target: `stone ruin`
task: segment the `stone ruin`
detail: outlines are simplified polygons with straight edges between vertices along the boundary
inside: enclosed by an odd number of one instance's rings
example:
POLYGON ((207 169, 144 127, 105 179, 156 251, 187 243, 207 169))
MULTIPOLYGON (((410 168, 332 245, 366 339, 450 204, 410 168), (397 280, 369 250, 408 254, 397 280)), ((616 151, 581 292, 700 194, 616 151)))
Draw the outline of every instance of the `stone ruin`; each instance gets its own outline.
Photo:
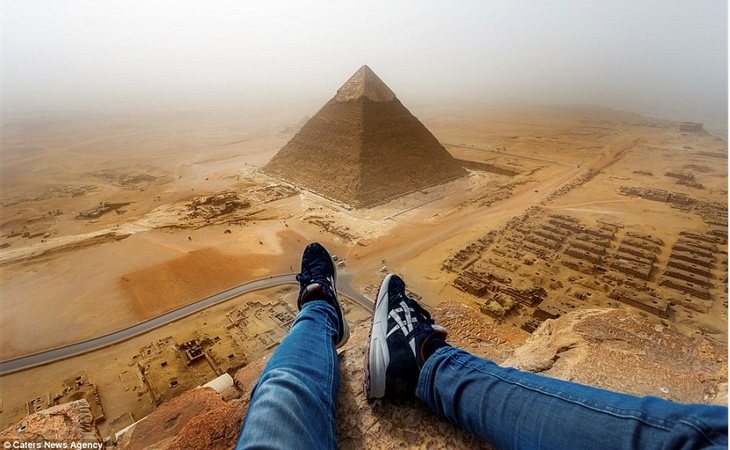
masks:
POLYGON ((129 202, 112 203, 106 202, 100 202, 98 206, 78 213, 76 217, 78 219, 87 220, 100 218, 101 216, 115 210, 119 214, 123 214, 125 211, 120 208, 122 208, 129 205, 129 202))
POLYGON ((719 238, 711 235, 704 235, 692 232, 682 232, 680 238, 675 242, 666 268, 662 275, 661 285, 699 299, 708 300, 712 298, 710 290, 714 287, 713 281, 715 277, 712 270, 715 266, 716 259, 715 255, 718 251, 719 238))
POLYGON ((240 199, 236 192, 229 191, 225 191, 213 195, 200 197, 195 199, 188 204, 188 218, 200 217, 210 219, 233 212, 239 209, 245 209, 250 207, 250 202, 246 200, 240 199))
POLYGON ((678 127, 680 132, 687 133, 706 133, 703 127, 703 123, 691 122, 681 122, 678 127))
MULTIPOLYGON (((571 311, 590 307, 592 299, 617 308, 619 303, 638 309, 662 319, 673 320, 673 305, 681 305, 698 312, 707 313, 716 295, 717 277, 714 271, 717 266, 726 269, 726 259, 717 264, 718 253, 725 255, 726 235, 710 229, 705 233, 682 231, 674 243, 668 260, 661 256, 667 244, 662 239, 637 229, 623 230, 625 225, 612 218, 598 218, 595 225, 588 225, 577 218, 566 214, 549 213, 537 207, 527 214, 511 220, 499 230, 494 230, 460 250, 444 263, 443 269, 459 273, 451 285, 476 298, 481 312, 500 322, 510 315, 524 331, 532 332, 543 320, 556 318, 571 311), (538 281, 532 273, 520 269, 534 264, 541 259, 541 272, 557 264, 588 277, 575 274, 568 276, 568 281, 573 284, 567 291, 556 279, 538 281), (616 242, 617 233, 621 233, 620 241, 616 242)), ((727 274, 722 281, 727 282, 727 274)))
POLYGON ((672 192, 661 189, 633 187, 621 186, 618 190, 619 194, 632 197, 636 197, 654 201, 668 203, 671 207, 685 211, 694 213, 700 216, 708 224, 716 227, 712 229, 714 235, 723 236, 727 240, 728 213, 727 204, 697 200, 684 193, 672 192))
POLYGON ((77 400, 84 399, 87 403, 91 417, 98 423, 106 419, 99 392, 97 385, 90 380, 85 370, 82 370, 63 380, 61 389, 52 394, 48 392, 35 397, 25 403, 26 414, 32 414, 43 410, 50 407, 77 400))
POLYGON ((683 185, 697 189, 704 189, 704 185, 696 181, 694 175, 691 171, 687 170, 681 171, 666 171, 665 176, 677 179, 676 184, 683 185))

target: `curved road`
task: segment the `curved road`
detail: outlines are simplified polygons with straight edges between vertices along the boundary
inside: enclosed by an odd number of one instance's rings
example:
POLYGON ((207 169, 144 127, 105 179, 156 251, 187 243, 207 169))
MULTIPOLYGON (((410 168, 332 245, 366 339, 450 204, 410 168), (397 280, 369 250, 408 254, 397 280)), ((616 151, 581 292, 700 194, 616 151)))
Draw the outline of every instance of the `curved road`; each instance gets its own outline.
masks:
MULTIPOLYGON (((206 298, 192 304, 122 330, 85 341, 38 353, 0 362, 0 375, 6 374, 49 363, 102 348, 131 338, 247 292, 283 284, 294 283, 293 274, 286 274, 246 283, 206 298)), ((544 183, 539 193, 535 194, 531 190, 514 196, 500 208, 486 214, 493 217, 504 216, 513 213, 515 203, 528 207, 577 178, 589 169, 601 170, 619 161, 638 141, 633 136, 627 135, 608 145, 601 156, 580 168, 556 161, 550 161, 573 169, 548 183, 544 183)), ((418 254, 435 242, 454 235, 456 231, 472 226, 477 222, 483 220, 485 215, 470 215, 452 221, 451 225, 429 235, 415 245, 409 240, 406 247, 395 248, 390 243, 389 251, 392 259, 404 259, 418 254)), ((338 291, 368 310, 372 311, 374 303, 353 289, 350 284, 351 274, 340 273, 338 291)), ((513 156, 527 157, 530 155, 514 154, 513 156)), ((531 159, 544 159, 530 156, 531 159)))
MULTIPOLYGON (((296 284, 293 274, 285 274, 251 281, 213 295, 188 305, 126 328, 101 336, 61 347, 0 362, 0 375, 4 375, 43 365, 103 348, 124 341, 175 321, 246 293, 253 291, 285 284, 296 284)), ((352 275, 341 272, 338 276, 338 292, 353 300, 368 311, 372 311, 373 303, 351 287, 350 282, 352 275)))

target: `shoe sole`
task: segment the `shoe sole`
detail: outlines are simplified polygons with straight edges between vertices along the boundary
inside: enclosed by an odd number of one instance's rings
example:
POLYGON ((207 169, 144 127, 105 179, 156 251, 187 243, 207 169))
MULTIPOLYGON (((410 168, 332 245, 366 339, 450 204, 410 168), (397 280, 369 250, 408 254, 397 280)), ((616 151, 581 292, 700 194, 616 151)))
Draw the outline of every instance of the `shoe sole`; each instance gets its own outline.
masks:
POLYGON ((383 281, 380 286, 374 307, 364 368, 365 371, 363 388, 366 398, 371 399, 381 398, 385 396, 386 386, 386 373, 389 362, 389 352, 387 344, 387 329, 389 298, 388 297, 388 286, 393 274, 388 274, 383 281))
POLYGON ((332 266, 333 270, 333 274, 332 285, 337 305, 339 316, 341 317, 342 321, 343 328, 341 337, 336 344, 336 348, 340 348, 349 340, 350 334, 349 327, 343 311, 342 310, 336 286, 337 270, 335 262, 332 258, 328 251, 326 252, 330 259, 332 266))

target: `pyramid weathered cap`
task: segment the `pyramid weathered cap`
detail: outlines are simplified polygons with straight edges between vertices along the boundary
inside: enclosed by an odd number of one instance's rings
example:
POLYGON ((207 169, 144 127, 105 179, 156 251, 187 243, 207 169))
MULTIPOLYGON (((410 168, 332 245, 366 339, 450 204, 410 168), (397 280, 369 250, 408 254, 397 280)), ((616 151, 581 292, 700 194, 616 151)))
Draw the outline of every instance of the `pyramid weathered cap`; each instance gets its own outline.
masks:
POLYGON ((394 93, 367 65, 363 65, 339 88, 334 99, 337 101, 343 101, 356 100, 360 98, 365 97, 374 102, 381 102, 390 101, 396 98, 394 93))

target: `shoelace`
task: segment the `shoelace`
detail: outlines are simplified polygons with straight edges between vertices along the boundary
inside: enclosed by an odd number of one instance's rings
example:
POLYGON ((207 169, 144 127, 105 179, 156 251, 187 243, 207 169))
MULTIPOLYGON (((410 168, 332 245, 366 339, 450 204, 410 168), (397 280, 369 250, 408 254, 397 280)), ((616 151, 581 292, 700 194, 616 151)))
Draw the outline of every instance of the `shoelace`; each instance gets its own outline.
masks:
POLYGON ((302 272, 304 273, 297 274, 295 278, 296 280, 306 287, 312 284, 320 284, 321 286, 329 288, 329 284, 326 278, 327 277, 315 278, 308 272, 302 272))
MULTIPOLYGON (((312 282, 316 282, 317 278, 313 275, 312 270, 303 270, 299 273, 295 277, 298 282, 307 284, 311 284, 312 282)), ((320 263, 320 267, 317 267, 316 264, 310 269, 314 269, 314 273, 319 270, 321 273, 324 269, 320 263)), ((321 279, 326 279, 326 276, 322 276, 321 279)))
POLYGON ((434 325, 434 321, 431 317, 428 311, 427 311, 416 302, 412 300, 406 296, 401 296, 407 300, 406 303, 411 307, 412 307, 416 316, 419 317, 419 323, 423 322, 430 325, 434 325))
POLYGON ((295 278, 296 280, 297 281, 306 285, 306 284, 310 284, 313 280, 311 276, 308 272, 302 272, 297 274, 295 278))
POLYGON ((428 312, 416 302, 403 294, 400 294, 398 300, 402 301, 411 308, 413 313, 411 317, 416 318, 412 323, 416 326, 413 326, 412 330, 406 334, 407 341, 420 332, 428 333, 432 331, 432 327, 435 323, 428 312))

